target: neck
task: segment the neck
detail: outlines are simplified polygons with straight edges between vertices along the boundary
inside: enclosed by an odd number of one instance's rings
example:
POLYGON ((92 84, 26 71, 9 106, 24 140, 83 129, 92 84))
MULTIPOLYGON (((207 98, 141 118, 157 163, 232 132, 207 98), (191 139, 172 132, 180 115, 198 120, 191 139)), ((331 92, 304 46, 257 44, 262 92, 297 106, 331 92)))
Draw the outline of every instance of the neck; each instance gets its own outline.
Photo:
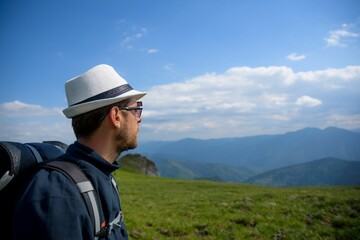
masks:
POLYGON ((112 164, 113 163, 114 163, 119 155, 119 154, 113 146, 112 142, 107 138, 100 138, 91 137, 87 138, 82 138, 78 139, 78 142, 94 150, 95 151, 107 161, 112 164))

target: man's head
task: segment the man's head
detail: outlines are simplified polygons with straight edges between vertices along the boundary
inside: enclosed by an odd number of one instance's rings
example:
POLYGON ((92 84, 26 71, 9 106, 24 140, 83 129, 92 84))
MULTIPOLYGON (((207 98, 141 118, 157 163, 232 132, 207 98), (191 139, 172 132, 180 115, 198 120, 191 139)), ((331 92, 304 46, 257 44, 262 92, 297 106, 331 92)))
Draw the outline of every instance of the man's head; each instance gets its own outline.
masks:
POLYGON ((65 88, 69 107, 63 110, 65 116, 72 119, 72 124, 75 135, 77 139, 88 139, 96 134, 112 137, 112 140, 118 152, 128 149, 136 148, 137 142, 138 125, 141 121, 141 117, 142 103, 138 100, 146 94, 146 93, 133 90, 131 86, 121 77, 117 74, 113 68, 107 65, 99 65, 82 74, 66 82, 65 88))

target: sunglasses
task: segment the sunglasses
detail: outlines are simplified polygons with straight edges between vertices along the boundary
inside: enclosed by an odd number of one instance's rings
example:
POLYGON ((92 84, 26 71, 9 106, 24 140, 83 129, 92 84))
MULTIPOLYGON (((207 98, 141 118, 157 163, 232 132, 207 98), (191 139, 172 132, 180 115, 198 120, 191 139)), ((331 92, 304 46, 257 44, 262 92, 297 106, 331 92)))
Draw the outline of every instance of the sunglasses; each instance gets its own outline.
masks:
POLYGON ((132 111, 136 111, 135 112, 140 119, 142 112, 143 109, 142 105, 143 107, 142 101, 138 101, 137 104, 137 106, 135 107, 119 107, 120 110, 132 111))
MULTIPOLYGON (((117 106, 120 110, 131 111, 135 111, 135 112, 140 119, 141 116, 143 107, 142 107, 143 105, 141 101, 138 101, 136 107, 118 106, 117 106)), ((106 110, 108 111, 100 118, 100 122, 101 121, 107 116, 109 112, 108 112, 110 110, 106 110)))

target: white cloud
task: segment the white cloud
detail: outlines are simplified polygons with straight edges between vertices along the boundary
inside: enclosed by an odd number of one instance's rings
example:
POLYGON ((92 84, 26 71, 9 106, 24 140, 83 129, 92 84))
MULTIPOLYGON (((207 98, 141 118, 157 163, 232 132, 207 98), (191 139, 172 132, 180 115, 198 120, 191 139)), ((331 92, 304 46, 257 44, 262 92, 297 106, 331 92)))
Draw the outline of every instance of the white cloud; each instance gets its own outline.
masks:
POLYGON ((141 40, 147 36, 148 32, 149 31, 145 28, 141 28, 139 29, 135 27, 134 27, 128 32, 124 32, 121 39, 120 44, 120 48, 125 48, 129 50, 137 50, 141 52, 145 52, 149 54, 153 54, 159 52, 159 49, 153 48, 151 48, 141 47, 141 40))
POLYGON ((308 96, 302 96, 297 99, 295 104, 301 106, 310 107, 314 107, 322 104, 322 101, 318 99, 308 96))
POLYGON ((131 42, 133 41, 133 38, 129 36, 125 36, 127 37, 123 37, 125 38, 121 41, 120 46, 130 49, 132 48, 131 42))
POLYGON ((12 102, 8 102, 0 104, 0 124, 3 128, 0 128, 0 139, 3 141, 32 142, 41 142, 47 140, 57 140, 68 144, 74 141, 74 134, 72 133, 71 124, 69 120, 65 118, 60 108, 47 108, 43 106, 25 103, 17 100, 12 102))
POLYGON ((135 38, 139 39, 143 37, 147 34, 147 30, 146 28, 142 28, 139 30, 135 30, 134 33, 135 31, 134 36, 135 38))
POLYGON ((340 29, 329 31, 328 35, 325 38, 327 48, 328 47, 346 47, 348 46, 347 41, 350 39, 355 39, 360 37, 360 34, 357 32, 353 32, 349 29, 356 26, 349 24, 343 24, 341 28, 342 29, 340 29))
POLYGON ((307 57, 304 55, 299 55, 296 53, 293 53, 289 54, 286 58, 291 61, 298 61, 303 60, 307 57))
POLYGON ((347 66, 347 67, 339 69, 333 68, 331 68, 323 70, 312 71, 302 72, 297 73, 296 76, 297 79, 303 81, 314 81, 319 82, 321 81, 329 83, 331 80, 335 80, 335 81, 340 83, 340 85, 342 81, 346 81, 357 80, 360 74, 360 66, 347 66))
POLYGON ((337 113, 333 113, 326 117, 328 118, 326 120, 330 126, 332 124, 335 122, 343 123, 342 124, 344 128, 346 128, 350 129, 354 129, 354 126, 360 126, 360 114, 356 114, 350 115, 352 114, 345 114, 347 115, 337 113))
POLYGON ((12 102, 8 102, 1 104, 0 105, 0 113, 2 116, 15 117, 27 117, 38 116, 57 115, 62 115, 62 110, 59 108, 51 108, 51 109, 43 107, 39 105, 28 104, 17 100, 16 100, 12 102))
POLYGON ((168 63, 164 65, 164 69, 167 71, 171 71, 174 70, 174 66, 176 66, 172 63, 168 63))
MULTIPOLYGON (((355 102, 360 94, 360 66, 350 66, 343 68, 301 72, 294 72, 291 68, 283 66, 253 67, 233 67, 221 74, 213 73, 207 73, 182 82, 160 85, 152 87, 144 99, 143 137, 149 140, 160 134, 164 138, 201 137, 205 138, 231 136, 239 136, 269 133, 275 129, 290 129, 296 126, 307 126, 328 127, 323 124, 341 127, 342 123, 328 120, 330 115, 342 108, 343 113, 337 113, 342 116, 347 108, 351 112, 360 111, 355 102), (317 119, 310 118, 309 111, 318 105, 322 108, 316 108, 317 119), (324 106, 323 99, 327 99, 324 106), (334 88, 335 84, 339 88, 334 88), (343 96, 347 96, 345 101, 343 96), (337 104, 342 104, 340 108, 337 104)), ((353 128, 360 127, 354 120, 353 128)))
POLYGON ((142 28, 138 29, 137 27, 133 27, 129 32, 124 32, 120 42, 120 46, 124 48, 131 49, 135 48, 134 47, 134 44, 143 38, 147 35, 148 31, 146 28, 142 28))
POLYGON ((254 68, 246 67, 237 67, 231 68, 225 73, 228 75, 233 75, 241 78, 241 81, 245 84, 249 83, 247 79, 249 79, 248 77, 256 79, 256 82, 259 84, 258 87, 267 87, 270 81, 281 79, 280 83, 291 84, 296 80, 296 76, 291 68, 284 66, 271 66, 269 67, 258 67, 254 68))
POLYGON ((271 117, 273 120, 286 121, 290 120, 289 116, 280 114, 274 114, 276 115, 272 115, 271 117))
POLYGON ((152 54, 153 53, 157 53, 158 51, 158 49, 150 48, 152 49, 148 49, 147 52, 147 53, 152 54))
POLYGON ((69 144, 76 140, 71 128, 71 123, 64 121, 59 120, 58 122, 49 121, 49 118, 44 116, 43 120, 32 121, 30 120, 18 122, 16 121, 10 123, 5 121, 0 118, 0 122, 3 127, 4 128, 0 128, 0 137, 1 141, 12 141, 24 143, 29 142, 38 142, 49 141, 53 140, 56 141, 60 141, 66 144, 69 144))

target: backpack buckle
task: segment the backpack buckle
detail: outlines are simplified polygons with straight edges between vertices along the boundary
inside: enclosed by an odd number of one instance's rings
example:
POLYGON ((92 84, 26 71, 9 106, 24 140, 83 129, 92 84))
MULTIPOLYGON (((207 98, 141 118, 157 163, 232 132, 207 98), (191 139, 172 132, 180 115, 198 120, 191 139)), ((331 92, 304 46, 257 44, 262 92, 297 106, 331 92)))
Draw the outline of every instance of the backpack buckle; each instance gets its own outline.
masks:
POLYGON ((111 229, 109 226, 105 226, 107 227, 102 227, 99 232, 96 233, 96 237, 101 238, 107 238, 110 233, 111 229))

